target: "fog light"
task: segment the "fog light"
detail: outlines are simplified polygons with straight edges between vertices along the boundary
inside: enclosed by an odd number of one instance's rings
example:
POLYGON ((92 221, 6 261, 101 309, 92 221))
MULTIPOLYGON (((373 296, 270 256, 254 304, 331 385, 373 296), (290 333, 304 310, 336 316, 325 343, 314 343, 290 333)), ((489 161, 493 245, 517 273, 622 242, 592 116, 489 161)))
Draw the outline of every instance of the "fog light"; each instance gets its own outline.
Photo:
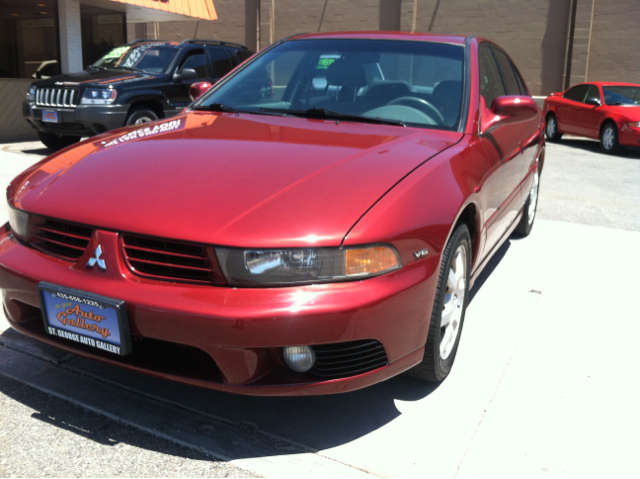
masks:
POLYGON ((283 357, 286 364, 293 370, 297 372, 305 372, 311 369, 315 363, 315 353, 309 346, 293 346, 283 348, 283 357))

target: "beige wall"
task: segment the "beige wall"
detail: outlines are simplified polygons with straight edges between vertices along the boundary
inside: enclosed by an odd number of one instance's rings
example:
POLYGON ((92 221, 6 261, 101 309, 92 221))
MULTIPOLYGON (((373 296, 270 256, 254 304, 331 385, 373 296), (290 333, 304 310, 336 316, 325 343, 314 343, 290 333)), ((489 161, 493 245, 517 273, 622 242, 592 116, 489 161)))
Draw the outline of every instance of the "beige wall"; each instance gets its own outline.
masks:
MULTIPOLYGON (((215 0, 219 20, 212 22, 175 22, 158 24, 158 38, 174 40, 196 37, 232 41, 248 45, 252 49, 263 48, 274 40, 298 33, 349 30, 394 30, 411 31, 415 20, 416 31, 484 36, 498 43, 513 57, 534 95, 544 95, 563 89, 568 28, 572 0, 245 0, 215 0), (260 18, 258 43, 258 9, 260 18)), ((585 80, 624 80, 640 83, 640 50, 637 46, 640 29, 640 0, 576 0, 576 23, 569 84, 585 80)), ((155 30, 146 26, 148 35, 141 35, 141 27, 129 25, 129 38, 144 36, 152 38, 155 30)))

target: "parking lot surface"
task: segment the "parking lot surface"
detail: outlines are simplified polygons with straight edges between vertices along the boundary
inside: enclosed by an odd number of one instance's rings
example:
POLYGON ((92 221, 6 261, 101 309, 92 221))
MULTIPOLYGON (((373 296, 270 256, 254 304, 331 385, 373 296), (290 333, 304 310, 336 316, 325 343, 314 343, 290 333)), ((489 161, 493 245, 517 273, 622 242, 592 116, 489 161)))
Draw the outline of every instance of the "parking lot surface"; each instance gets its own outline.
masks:
MULTIPOLYGON (((115 426, 177 446, 170 460, 181 462, 185 475, 217 474, 210 464, 231 468, 228 473, 291 477, 434 476, 639 477, 640 463, 637 459, 640 389, 634 384, 640 356, 636 343, 640 330, 634 299, 638 286, 640 219, 636 209, 640 196, 640 152, 626 152, 617 156, 600 155, 597 142, 573 138, 548 146, 541 184, 538 218, 529 238, 507 240, 474 286, 454 370, 441 385, 421 383, 404 375, 362 390, 335 396, 291 398, 243 397, 189 387, 126 372, 47 347, 7 329, 6 320, 0 323, 0 375, 9 378, 0 382, 1 401, 0 472, 4 475, 36 475, 36 470, 7 468, 11 457, 20 454, 19 428, 43 428, 30 442, 33 454, 59 456, 47 440, 61 428, 84 448, 101 442, 95 428, 115 426), (40 420, 56 408, 91 412, 104 423, 40 420), (50 409, 29 398, 32 394, 16 394, 16 381, 37 390, 50 409), (21 421, 9 421, 12 408, 20 410, 21 421)), ((123 452, 125 460, 120 470, 82 469, 79 476, 139 475, 141 469, 127 459, 144 461, 166 460, 166 450, 143 440, 131 440, 123 452)), ((6 185, 13 176, 47 153, 34 143, 0 146, 0 180, 6 185)), ((75 470, 62 467, 39 475, 74 475, 75 470)), ((153 475, 172 476, 168 469, 153 469, 153 475)), ((0 222, 6 221, 6 211, 0 209, 0 222)))

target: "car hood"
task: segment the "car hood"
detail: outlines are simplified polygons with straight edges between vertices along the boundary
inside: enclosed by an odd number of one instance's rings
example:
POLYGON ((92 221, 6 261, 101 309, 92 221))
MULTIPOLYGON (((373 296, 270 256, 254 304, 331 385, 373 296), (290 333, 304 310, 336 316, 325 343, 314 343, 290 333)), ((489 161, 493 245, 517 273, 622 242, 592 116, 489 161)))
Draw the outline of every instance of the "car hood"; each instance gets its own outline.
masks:
POLYGON ((15 206, 32 213, 117 231, 222 245, 253 247, 338 246, 349 230, 370 207, 399 181, 427 159, 460 140, 461 133, 378 125, 283 117, 194 112, 146 126, 124 128, 81 143, 45 160, 14 180, 9 191, 15 206))
POLYGON ((49 79, 37 81, 31 84, 40 87, 69 86, 92 87, 106 87, 111 85, 116 86, 120 83, 155 79, 165 74, 157 74, 146 72, 138 72, 114 69, 104 70, 95 69, 67 74, 58 75, 49 79))

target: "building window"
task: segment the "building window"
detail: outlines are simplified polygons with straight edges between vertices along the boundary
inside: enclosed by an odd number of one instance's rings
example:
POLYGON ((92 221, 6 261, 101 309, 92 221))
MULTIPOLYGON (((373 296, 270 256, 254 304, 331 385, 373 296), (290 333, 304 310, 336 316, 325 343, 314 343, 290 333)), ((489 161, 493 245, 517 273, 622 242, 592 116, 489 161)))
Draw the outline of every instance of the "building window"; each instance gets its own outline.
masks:
POLYGON ((0 4, 0 78, 40 78, 52 76, 59 73, 57 2, 53 0, 40 0, 36 2, 29 2, 22 0, 3 0, 0 4))

